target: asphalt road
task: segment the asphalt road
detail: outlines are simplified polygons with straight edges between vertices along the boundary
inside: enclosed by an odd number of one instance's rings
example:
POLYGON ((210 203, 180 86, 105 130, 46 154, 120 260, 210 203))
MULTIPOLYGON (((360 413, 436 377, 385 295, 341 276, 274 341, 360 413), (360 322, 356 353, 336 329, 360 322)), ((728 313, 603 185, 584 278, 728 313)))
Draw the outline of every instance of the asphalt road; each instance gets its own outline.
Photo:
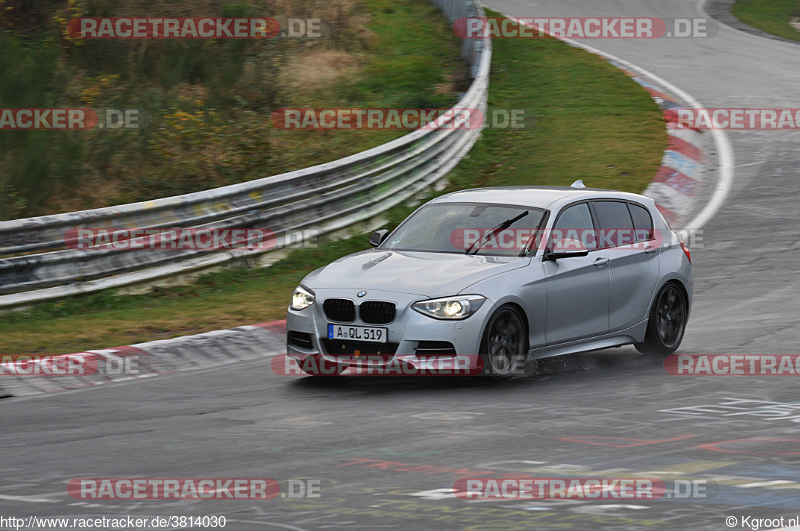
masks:
MULTIPOLYGON (((551 362, 537 376, 500 384, 481 379, 385 378, 309 379, 276 375, 265 360, 78 391, 0 402, 0 516, 119 517, 226 516, 228 529, 591 529, 744 529, 742 517, 796 518, 800 511, 800 405, 793 377, 680 377, 667 374, 660 362, 625 348, 551 362), (541 477, 639 477, 690 482, 707 490, 684 497, 612 500, 466 501, 450 492, 458 477, 502 477, 510 473, 541 477), (96 501, 70 498, 65 487, 72 478, 274 478, 288 495, 290 479, 318 480, 319 498, 278 497, 272 500, 96 501), (725 524, 729 515, 737 518, 733 528, 725 524)), ((726 202, 703 228, 703 247, 693 249, 696 285, 693 314, 681 352, 688 353, 799 353, 798 250, 800 215, 797 201, 800 134, 780 132, 728 132, 735 154, 735 181, 726 202)), ((691 93, 707 107, 800 107, 800 47, 722 27, 716 37, 700 39, 594 40, 590 44, 639 65, 691 93)), ((697 1, 597 0, 492 1, 488 6, 514 16, 608 16, 703 17, 697 1)))

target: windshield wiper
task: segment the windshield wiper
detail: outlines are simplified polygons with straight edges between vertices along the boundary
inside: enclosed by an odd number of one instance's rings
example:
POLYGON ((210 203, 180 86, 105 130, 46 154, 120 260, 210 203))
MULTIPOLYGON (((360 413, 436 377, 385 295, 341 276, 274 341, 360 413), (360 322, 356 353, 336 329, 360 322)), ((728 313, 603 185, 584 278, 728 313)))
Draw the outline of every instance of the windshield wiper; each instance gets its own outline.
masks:
POLYGON ((528 215, 529 211, 527 210, 513 218, 507 219, 499 224, 490 231, 482 238, 474 242, 466 249, 465 254, 469 254, 472 249, 477 245, 473 254, 477 254, 481 247, 489 240, 494 237, 500 232, 508 228, 519 220, 528 215))

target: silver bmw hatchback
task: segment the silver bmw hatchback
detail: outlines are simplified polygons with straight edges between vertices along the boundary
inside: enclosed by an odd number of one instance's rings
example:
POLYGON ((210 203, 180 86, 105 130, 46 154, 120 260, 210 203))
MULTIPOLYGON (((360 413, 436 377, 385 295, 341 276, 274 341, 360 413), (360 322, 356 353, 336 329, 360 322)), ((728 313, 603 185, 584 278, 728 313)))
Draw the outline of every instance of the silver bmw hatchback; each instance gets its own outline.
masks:
POLYGON ((432 359, 467 358, 472 373, 505 378, 531 371, 537 359, 630 344, 643 353, 669 354, 677 350, 683 338, 692 300, 692 273, 690 252, 670 228, 652 200, 638 194, 587 188, 578 180, 570 187, 502 187, 464 190, 441 196, 421 206, 393 231, 377 230, 369 239, 374 248, 347 256, 308 274, 294 292, 287 316, 287 353, 309 374, 338 374, 349 367, 382 366, 424 367, 432 359))

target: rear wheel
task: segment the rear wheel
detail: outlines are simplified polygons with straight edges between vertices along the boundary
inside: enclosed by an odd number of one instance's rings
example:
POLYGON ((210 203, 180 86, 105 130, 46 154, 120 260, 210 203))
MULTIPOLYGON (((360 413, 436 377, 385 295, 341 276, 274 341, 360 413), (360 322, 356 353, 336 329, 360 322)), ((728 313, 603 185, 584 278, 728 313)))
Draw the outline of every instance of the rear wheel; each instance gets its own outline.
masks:
POLYGON ((677 350, 683 338, 688 316, 688 305, 685 295, 678 285, 674 283, 669 283, 662 288, 656 298, 649 316, 647 329, 644 342, 634 345, 641 353, 667 355, 677 350))
POLYGON ((520 372, 524 372, 525 360, 527 353, 527 338, 523 319, 518 310, 511 306, 503 306, 494 313, 488 322, 482 343, 480 356, 483 363, 483 374, 492 376, 499 379, 509 379, 520 372))

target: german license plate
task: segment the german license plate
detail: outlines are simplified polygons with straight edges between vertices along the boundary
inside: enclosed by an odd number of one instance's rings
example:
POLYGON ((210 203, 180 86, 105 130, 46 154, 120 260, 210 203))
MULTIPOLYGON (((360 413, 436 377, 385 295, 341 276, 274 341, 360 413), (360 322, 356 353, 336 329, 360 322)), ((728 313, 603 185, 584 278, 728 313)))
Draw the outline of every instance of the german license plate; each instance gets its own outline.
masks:
POLYGON ((328 326, 328 339, 365 341, 379 343, 387 343, 388 328, 374 327, 351 326, 330 324, 328 326))

